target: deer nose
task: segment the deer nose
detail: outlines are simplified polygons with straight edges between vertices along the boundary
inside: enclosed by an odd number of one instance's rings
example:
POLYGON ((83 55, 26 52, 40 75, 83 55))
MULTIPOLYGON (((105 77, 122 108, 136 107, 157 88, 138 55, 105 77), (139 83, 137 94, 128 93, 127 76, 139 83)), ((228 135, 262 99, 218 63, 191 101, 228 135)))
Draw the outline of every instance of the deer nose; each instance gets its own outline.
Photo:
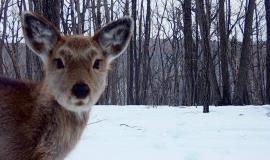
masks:
POLYGON ((90 91, 90 90, 87 84, 83 83, 78 83, 74 85, 72 89, 73 94, 79 99, 83 99, 87 97, 90 91))

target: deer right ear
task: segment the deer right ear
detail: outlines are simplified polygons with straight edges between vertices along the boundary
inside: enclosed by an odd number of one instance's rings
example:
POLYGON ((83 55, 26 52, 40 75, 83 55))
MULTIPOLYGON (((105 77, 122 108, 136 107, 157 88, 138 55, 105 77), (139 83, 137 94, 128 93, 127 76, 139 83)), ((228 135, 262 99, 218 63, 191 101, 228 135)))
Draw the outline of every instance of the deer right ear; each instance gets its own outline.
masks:
POLYGON ((41 57, 43 61, 46 61, 47 57, 49 53, 55 45, 60 39, 61 38, 60 34, 53 24, 52 24, 47 20, 43 17, 33 13, 27 12, 26 12, 22 14, 22 27, 26 44, 30 48, 41 57))

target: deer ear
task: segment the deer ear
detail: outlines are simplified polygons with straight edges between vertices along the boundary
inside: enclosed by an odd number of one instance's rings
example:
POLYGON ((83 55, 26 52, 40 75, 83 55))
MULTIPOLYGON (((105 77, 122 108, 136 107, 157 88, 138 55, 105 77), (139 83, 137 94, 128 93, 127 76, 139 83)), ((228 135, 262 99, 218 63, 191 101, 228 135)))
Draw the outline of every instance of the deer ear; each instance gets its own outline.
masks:
POLYGON ((60 40, 60 34, 53 24, 51 23, 43 17, 33 13, 27 12, 26 12, 22 14, 22 27, 26 43, 30 49, 31 49, 42 58, 43 61, 45 61, 49 53, 57 42, 60 40))
POLYGON ((111 61, 120 55, 127 47, 131 38, 133 31, 133 22, 132 18, 128 17, 124 17, 124 18, 119 19, 108 24, 104 27, 99 30, 94 36, 93 39, 97 42, 104 52, 110 61, 111 61))

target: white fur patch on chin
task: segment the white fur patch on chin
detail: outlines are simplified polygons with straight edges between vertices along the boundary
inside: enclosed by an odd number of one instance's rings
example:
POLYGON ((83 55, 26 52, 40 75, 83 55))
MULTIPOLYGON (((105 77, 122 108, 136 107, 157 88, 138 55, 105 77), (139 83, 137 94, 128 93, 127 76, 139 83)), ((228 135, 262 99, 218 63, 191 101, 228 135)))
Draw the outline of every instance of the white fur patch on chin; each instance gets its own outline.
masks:
POLYGON ((79 102, 79 100, 75 100, 74 98, 68 99, 64 97, 66 96, 58 96, 56 99, 59 104, 66 109, 70 111, 79 113, 84 112, 90 112, 93 105, 94 105, 90 100, 89 98, 88 98, 84 100, 82 100, 83 104, 81 105, 76 105, 77 102, 79 102))
POLYGON ((87 103, 91 100, 89 99, 91 98, 87 97, 84 99, 79 99, 73 96, 70 98, 70 102, 73 104, 83 103, 82 104, 82 105, 87 104, 89 104, 87 103))

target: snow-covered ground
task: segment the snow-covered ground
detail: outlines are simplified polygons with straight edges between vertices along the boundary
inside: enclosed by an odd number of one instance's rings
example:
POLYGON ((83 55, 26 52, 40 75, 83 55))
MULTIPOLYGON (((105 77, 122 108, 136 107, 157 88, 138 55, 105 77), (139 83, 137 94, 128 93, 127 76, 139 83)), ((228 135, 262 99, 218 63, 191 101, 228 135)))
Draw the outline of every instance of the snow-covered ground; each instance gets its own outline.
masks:
POLYGON ((134 106, 95 106, 92 111, 89 124, 76 148, 69 156, 66 160, 270 160, 270 106, 215 107, 211 107, 209 114, 202 114, 202 107, 187 107, 187 108, 163 106, 163 107, 134 106))

